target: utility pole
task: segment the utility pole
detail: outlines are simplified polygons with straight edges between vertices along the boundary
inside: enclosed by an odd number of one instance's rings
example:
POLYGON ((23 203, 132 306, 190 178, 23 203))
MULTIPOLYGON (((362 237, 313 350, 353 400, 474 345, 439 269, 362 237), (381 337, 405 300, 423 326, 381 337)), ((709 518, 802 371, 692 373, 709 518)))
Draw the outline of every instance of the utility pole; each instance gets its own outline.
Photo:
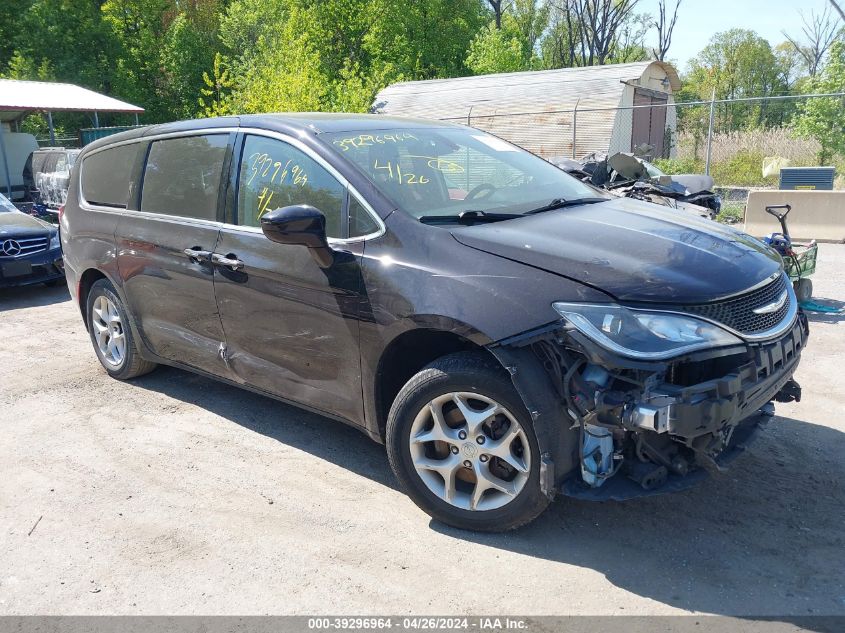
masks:
POLYGON ((710 175, 712 140, 714 128, 715 102, 715 86, 711 93, 711 97, 709 115, 709 122, 706 155, 705 175, 710 175))

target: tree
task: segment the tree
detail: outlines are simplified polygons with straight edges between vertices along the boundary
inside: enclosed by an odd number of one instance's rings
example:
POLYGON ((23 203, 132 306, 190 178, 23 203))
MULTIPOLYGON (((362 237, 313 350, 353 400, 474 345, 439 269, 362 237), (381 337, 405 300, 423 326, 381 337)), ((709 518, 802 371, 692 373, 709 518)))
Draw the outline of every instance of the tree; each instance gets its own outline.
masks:
POLYGON ((838 18, 830 12, 830 7, 826 6, 820 15, 811 10, 809 17, 800 12, 803 24, 802 30, 806 41, 803 45, 784 30, 783 34, 796 50, 805 58, 810 76, 815 76, 825 55, 836 37, 838 18))
MULTIPOLYGON (((689 62, 689 71, 684 78, 684 85, 679 100, 709 99, 714 89, 717 99, 728 100, 746 97, 763 97, 783 94, 786 89, 780 67, 769 42, 752 31, 741 29, 732 29, 714 35, 706 47, 689 62)), ((782 118, 777 103, 764 101, 735 104, 722 104, 717 111, 717 125, 727 130, 750 129, 779 123, 782 118)))
POLYGON ((781 81, 788 92, 800 91, 800 84, 808 77, 808 71, 806 59, 790 42, 786 41, 774 47, 773 51, 777 61, 777 66, 779 70, 781 81))
POLYGON ((203 79, 204 87, 199 90, 201 95, 198 100, 201 109, 200 114, 207 117, 219 116, 233 113, 231 106, 231 92, 234 87, 229 72, 225 67, 222 55, 218 52, 214 57, 212 75, 203 72, 203 79))
POLYGON ((3 0, 0 4, 0 73, 6 68, 14 55, 17 44, 24 32, 22 26, 24 16, 34 0, 3 0))
POLYGON ((649 59, 649 54, 645 44, 645 38, 652 25, 652 17, 647 14, 632 14, 621 26, 618 34, 609 52, 606 62, 612 64, 637 62, 649 59))
MULTIPOLYGON (((794 123, 796 132, 800 137, 816 139, 820 145, 818 160, 820 165, 827 164, 835 153, 845 154, 845 118, 842 113, 845 106, 842 98, 822 97, 806 99, 800 104, 794 123)), ((828 93, 845 92, 845 42, 837 41, 831 45, 828 61, 816 76, 810 79, 806 87, 808 93, 828 93)))
MULTIPOLYGON (((727 100, 745 97, 764 97, 785 92, 782 70, 768 42, 752 31, 741 29, 733 29, 715 34, 705 48, 689 62, 689 69, 683 78, 683 88, 676 96, 678 101, 709 100, 713 91, 717 99, 727 100)), ((782 101, 760 101, 715 104, 715 130, 728 132, 780 125, 787 117, 791 105, 782 101)), ((678 109, 678 129, 693 135, 696 150, 706 137, 709 121, 709 106, 689 106, 678 109)))
POLYGON ((503 5, 503 0, 487 0, 493 10, 494 14, 495 27, 500 30, 502 23, 502 17, 504 8, 503 5))
POLYGON ((216 0, 204 3, 197 3, 176 13, 163 35, 163 40, 160 46, 160 65, 162 76, 162 95, 170 112, 177 118, 191 118, 197 113, 197 98, 204 85, 203 76, 206 69, 212 67, 220 47, 217 34, 218 16, 216 0))
MULTIPOLYGON (((489 15, 478 0, 431 0, 409 3, 401 0, 233 0, 221 17, 219 33, 224 53, 218 65, 218 79, 226 71, 226 81, 232 85, 224 104, 236 111, 301 110, 343 110, 366 111, 378 91, 387 84, 402 79, 422 79, 466 74, 465 58, 472 39, 489 15)), ((216 90, 206 82, 205 90, 216 90)), ((215 87, 218 80, 209 77, 215 87)))
POLYGON ((72 82, 108 94, 112 94, 115 76, 114 61, 118 48, 118 43, 108 25, 104 21, 101 9, 103 2, 96 0, 35 0, 20 20, 19 28, 25 35, 17 38, 16 52, 36 68, 48 63, 55 80, 72 82))
POLYGON ((466 65, 473 73, 478 74, 532 70, 541 66, 541 62, 535 52, 536 44, 548 24, 549 7, 546 3, 535 0, 514 0, 507 8, 507 12, 501 18, 498 26, 493 22, 480 30, 473 39, 467 52, 466 65))
MULTIPOLYGON (((553 0, 551 7, 551 26, 543 44, 543 54, 547 67, 566 67, 600 65, 615 62, 614 54, 620 52, 620 35, 632 34, 631 23, 635 16, 633 11, 640 0, 553 0)), ((625 49, 630 51, 630 41, 625 49)))
POLYGON ((667 8, 667 0, 659 0, 658 11, 658 17, 654 25, 657 30, 658 41, 657 48, 653 48, 652 51, 655 59, 659 61, 664 61, 669 49, 671 45, 673 31, 677 20, 678 10, 682 0, 676 0, 674 9, 670 18, 668 17, 667 8))
POLYGON ((531 69, 531 58, 525 55, 525 44, 519 32, 505 26, 497 28, 492 23, 476 35, 471 44, 468 53, 466 63, 469 69, 476 74, 484 74, 522 71, 531 69))
POLYGON ((509 7, 509 13, 513 18, 515 25, 521 34, 526 51, 526 56, 530 57, 534 54, 536 46, 541 36, 548 26, 551 8, 547 0, 514 0, 509 7))

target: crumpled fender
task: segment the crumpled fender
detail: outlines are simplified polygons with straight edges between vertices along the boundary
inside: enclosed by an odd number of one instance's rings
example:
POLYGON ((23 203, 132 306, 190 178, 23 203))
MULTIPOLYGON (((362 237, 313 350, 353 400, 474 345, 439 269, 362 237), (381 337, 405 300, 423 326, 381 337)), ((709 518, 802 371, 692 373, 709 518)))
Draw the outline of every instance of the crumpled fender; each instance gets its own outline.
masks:
POLYGON ((487 348, 510 374, 513 384, 524 403, 532 418, 541 456, 540 486, 543 493, 553 498, 560 482, 578 465, 578 430, 572 428, 572 421, 566 411, 546 370, 537 356, 529 347, 515 347, 504 345, 494 345, 487 348))

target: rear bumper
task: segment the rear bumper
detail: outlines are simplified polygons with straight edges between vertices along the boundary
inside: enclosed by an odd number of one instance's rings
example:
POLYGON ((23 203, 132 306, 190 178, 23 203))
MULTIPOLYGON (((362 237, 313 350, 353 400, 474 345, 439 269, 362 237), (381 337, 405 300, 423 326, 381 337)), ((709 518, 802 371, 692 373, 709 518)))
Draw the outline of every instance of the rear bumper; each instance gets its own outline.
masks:
POLYGON ((37 253, 27 257, 18 258, 14 260, 4 258, 0 260, 0 287, 16 287, 47 282, 64 278, 64 268, 61 249, 57 248, 37 253), (3 272, 3 265, 12 261, 26 261, 32 266, 29 274, 6 276, 3 272))

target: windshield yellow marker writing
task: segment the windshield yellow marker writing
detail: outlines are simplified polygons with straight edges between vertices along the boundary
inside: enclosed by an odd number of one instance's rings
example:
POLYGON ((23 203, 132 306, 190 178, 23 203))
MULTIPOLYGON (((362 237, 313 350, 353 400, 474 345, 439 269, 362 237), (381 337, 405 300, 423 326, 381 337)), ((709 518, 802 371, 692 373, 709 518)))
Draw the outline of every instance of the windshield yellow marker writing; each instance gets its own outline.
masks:
POLYGON ((384 165, 380 165, 377 159, 373 165, 373 170, 385 170, 388 174, 388 179, 397 180, 399 184, 409 185, 422 184, 428 184, 431 180, 424 176, 418 176, 417 174, 408 172, 403 173, 400 165, 394 165, 391 161, 387 161, 384 165))
POLYGON ((398 133, 394 134, 377 135, 363 134, 354 137, 350 137, 333 141, 333 144, 339 146, 343 152, 349 151, 350 147, 355 149, 372 146, 375 144, 383 145, 387 143, 400 143, 406 140, 419 140, 413 134, 407 133, 398 133))

